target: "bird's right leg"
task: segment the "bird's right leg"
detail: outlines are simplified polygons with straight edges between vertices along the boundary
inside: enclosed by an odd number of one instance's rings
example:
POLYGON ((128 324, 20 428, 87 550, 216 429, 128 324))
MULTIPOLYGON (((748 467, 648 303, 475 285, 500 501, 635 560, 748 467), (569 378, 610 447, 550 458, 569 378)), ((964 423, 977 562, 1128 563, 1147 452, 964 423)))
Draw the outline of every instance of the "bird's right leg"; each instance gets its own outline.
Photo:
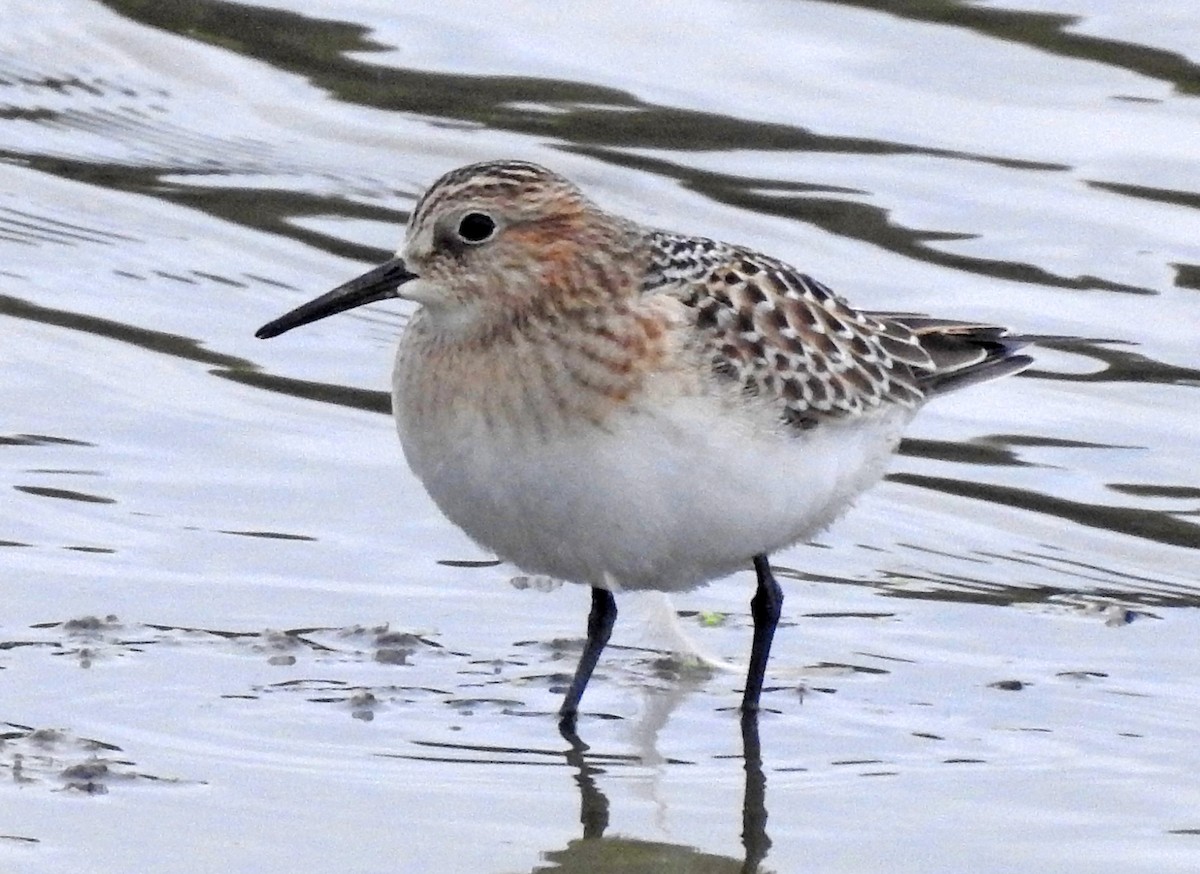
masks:
POLYGON ((774 633, 780 616, 783 598, 782 590, 772 573, 766 554, 755 556, 753 561, 757 576, 757 591, 751 602, 751 612, 754 628, 750 661, 741 708, 743 714, 753 714, 759 710, 759 700, 774 633))
POLYGON ((617 615, 617 607, 612 593, 605 589, 592 587, 592 602, 587 625, 587 640, 571 684, 565 696, 559 712, 561 725, 572 726, 578 711, 579 702, 601 654, 610 637, 617 615))

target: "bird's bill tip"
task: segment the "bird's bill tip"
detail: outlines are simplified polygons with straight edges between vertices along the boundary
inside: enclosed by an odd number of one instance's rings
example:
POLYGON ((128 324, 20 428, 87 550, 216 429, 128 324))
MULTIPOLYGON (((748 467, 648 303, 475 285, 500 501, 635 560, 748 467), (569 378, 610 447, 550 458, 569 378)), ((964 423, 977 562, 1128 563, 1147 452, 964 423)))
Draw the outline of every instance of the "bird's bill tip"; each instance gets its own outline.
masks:
POLYGON ((342 285, 292 310, 264 325, 255 332, 255 336, 261 339, 272 338, 292 329, 347 310, 380 300, 399 296, 398 290, 400 286, 416 277, 400 258, 394 258, 342 285))

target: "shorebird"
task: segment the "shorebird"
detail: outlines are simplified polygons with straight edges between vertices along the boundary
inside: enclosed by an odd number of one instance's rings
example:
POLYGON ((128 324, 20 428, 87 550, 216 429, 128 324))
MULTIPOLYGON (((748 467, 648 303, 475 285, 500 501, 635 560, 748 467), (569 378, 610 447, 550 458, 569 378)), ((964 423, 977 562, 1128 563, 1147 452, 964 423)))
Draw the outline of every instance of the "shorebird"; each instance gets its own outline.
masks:
POLYGON ((755 715, 783 596, 767 557, 824 529, 881 477, 906 425, 929 398, 1021 370, 1032 360, 1016 351, 1025 343, 996 325, 856 309, 824 285, 786 263, 742 246, 650 228, 599 208, 566 178, 533 163, 505 160, 468 165, 444 174, 416 201, 397 257, 264 325, 256 334, 264 339, 347 309, 392 297, 419 304, 399 341, 392 378, 393 410, 406 461, 444 514, 473 539, 523 570, 591 586, 592 598, 584 650, 559 712, 562 723, 573 726, 580 699, 617 618, 614 592, 641 589, 686 591, 752 563, 758 583, 750 604, 754 635, 740 709, 755 715))

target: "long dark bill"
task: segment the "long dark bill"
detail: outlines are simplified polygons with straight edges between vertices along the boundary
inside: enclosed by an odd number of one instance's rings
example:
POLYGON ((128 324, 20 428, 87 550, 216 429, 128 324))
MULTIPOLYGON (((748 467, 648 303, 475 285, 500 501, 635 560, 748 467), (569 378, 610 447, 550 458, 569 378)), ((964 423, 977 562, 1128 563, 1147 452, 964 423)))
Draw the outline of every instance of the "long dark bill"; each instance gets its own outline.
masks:
POLYGON ((402 259, 394 258, 383 264, 315 299, 298 307, 261 327, 254 336, 264 339, 275 337, 289 330, 344 311, 376 301, 399 296, 397 290, 402 284, 418 277, 408 270, 402 259))

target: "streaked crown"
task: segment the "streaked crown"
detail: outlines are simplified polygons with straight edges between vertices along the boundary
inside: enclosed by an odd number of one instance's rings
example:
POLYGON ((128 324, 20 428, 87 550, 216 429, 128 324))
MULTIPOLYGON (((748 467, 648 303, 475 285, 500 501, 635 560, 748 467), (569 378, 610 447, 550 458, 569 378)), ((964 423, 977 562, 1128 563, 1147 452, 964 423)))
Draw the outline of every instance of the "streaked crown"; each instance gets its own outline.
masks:
POLYGON ((629 256, 645 242, 635 224, 600 210, 572 182, 545 168, 528 162, 508 160, 472 164, 449 172, 436 181, 418 201, 409 222, 403 256, 406 263, 422 280, 421 301, 435 307, 468 306, 483 315, 518 317, 532 307, 538 309, 569 308, 583 300, 596 300, 598 296, 636 292, 629 256))

